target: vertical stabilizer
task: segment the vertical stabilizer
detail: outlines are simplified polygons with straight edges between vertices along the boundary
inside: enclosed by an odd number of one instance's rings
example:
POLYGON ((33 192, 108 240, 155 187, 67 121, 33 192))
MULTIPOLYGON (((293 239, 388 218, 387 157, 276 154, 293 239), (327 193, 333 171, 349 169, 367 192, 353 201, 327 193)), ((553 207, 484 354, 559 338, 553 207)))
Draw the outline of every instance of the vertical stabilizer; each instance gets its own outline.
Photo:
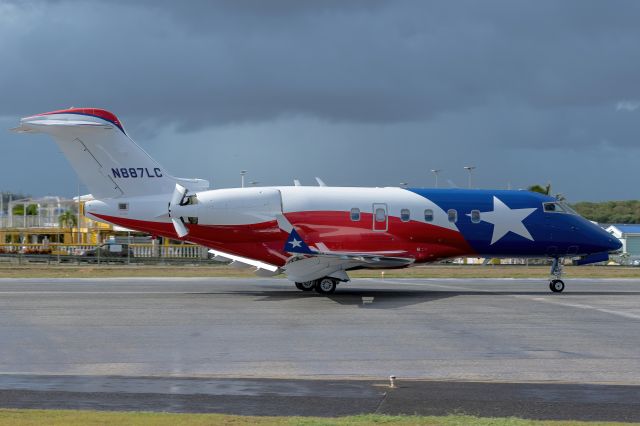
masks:
MULTIPOLYGON (((45 133, 51 135, 88 189, 97 198, 110 198, 114 197, 146 195, 173 192, 177 179, 169 175, 165 169, 151 157, 127 135, 119 119, 112 113, 105 110, 92 108, 73 108, 45 113, 23 118, 20 126, 15 131, 33 133, 45 133)), ((208 182, 196 179, 194 187, 208 186, 208 182)))

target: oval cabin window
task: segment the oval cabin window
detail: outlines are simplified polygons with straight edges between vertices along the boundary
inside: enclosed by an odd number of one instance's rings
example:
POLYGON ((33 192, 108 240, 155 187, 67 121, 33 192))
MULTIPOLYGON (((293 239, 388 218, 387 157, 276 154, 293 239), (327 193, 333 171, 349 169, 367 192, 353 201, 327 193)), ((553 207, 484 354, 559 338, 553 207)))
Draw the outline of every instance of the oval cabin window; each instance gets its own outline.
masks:
POLYGON ((457 221, 457 211, 454 209, 449 209, 447 213, 448 215, 448 221, 452 223, 458 222, 457 221))
POLYGON ((432 222, 434 218, 434 214, 432 209, 426 209, 424 212, 424 217, 426 222, 432 222))

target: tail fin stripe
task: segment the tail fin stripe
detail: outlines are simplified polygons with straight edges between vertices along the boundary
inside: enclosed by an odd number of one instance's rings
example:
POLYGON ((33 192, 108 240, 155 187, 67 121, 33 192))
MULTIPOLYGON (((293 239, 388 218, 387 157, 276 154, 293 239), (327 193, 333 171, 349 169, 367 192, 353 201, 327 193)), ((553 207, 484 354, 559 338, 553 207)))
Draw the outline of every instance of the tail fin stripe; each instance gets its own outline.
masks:
POLYGON ((88 116, 95 117, 102 119, 115 125, 126 135, 126 133, 123 128, 120 121, 115 114, 105 110, 96 108, 69 108, 71 109, 53 111, 35 115, 38 116, 42 116, 56 114, 71 114, 88 116))

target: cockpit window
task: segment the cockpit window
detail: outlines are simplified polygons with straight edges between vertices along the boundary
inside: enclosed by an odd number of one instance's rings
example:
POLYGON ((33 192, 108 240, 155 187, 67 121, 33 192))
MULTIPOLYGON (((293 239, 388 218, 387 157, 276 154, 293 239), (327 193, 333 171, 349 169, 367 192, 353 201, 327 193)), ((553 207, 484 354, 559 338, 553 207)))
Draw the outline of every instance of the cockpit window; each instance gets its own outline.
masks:
POLYGON ((543 204, 545 213, 546 212, 553 213, 562 213, 563 211, 561 207, 558 203, 552 202, 548 202, 543 204))
POLYGON ((543 203, 544 212, 549 213, 577 214, 567 203, 560 201, 555 202, 549 202, 543 203))
POLYGON ((559 204, 563 207, 566 212, 570 214, 579 215, 569 204, 563 201, 559 201, 559 204))

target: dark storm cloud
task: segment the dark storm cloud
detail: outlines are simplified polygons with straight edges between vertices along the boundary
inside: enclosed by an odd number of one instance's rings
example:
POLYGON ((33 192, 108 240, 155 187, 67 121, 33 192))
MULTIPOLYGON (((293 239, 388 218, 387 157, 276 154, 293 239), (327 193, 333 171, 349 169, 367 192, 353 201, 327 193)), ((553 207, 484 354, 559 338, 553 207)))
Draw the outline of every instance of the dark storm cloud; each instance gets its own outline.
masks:
MULTIPOLYGON (((231 141, 255 152, 261 146, 270 148, 258 157, 267 164, 279 163, 287 150, 325 149, 355 155, 360 161, 347 173, 341 165, 304 160, 305 167, 338 177, 333 183, 366 183, 373 172, 378 184, 397 184, 400 179, 421 182, 425 171, 411 173, 383 165, 388 147, 397 146, 412 150, 404 165, 461 169, 462 163, 476 163, 486 167, 485 185, 501 185, 506 180, 499 173, 522 173, 522 182, 561 180, 577 194, 582 183, 570 180, 592 166, 593 155, 626 160, 636 155, 640 131, 640 57, 637 46, 640 39, 640 3, 633 1, 338 1, 124 1, 79 1, 75 0, 0 2, 0 95, 0 114, 7 123, 23 115, 71 106, 101 106, 116 112, 137 139, 163 142, 158 151, 168 159, 176 157, 175 138, 190 135, 230 137, 227 129, 236 129, 241 136, 231 141), (545 161, 544 168, 527 160, 545 161), (365 177, 349 181, 349 174, 365 177), (242 146, 247 137, 256 143, 242 146), (365 167, 376 163, 376 173, 365 167)), ((636 198, 631 180, 618 174, 589 185, 602 199, 611 188, 636 198)), ((208 167, 239 169, 247 159, 216 164, 209 156, 190 160, 191 174, 206 177, 208 167)), ((290 180, 282 171, 265 172, 263 182, 290 180)), ((626 174, 640 177, 635 168, 626 174)), ((464 182, 464 175, 451 177, 464 182)))
POLYGON ((124 2, 61 1, 14 3, 3 27, 4 78, 0 81, 2 92, 19 103, 4 104, 0 113, 15 114, 16 108, 26 112, 43 105, 77 104, 89 101, 110 105, 128 116, 175 122, 184 127, 239 121, 269 120, 287 114, 304 114, 332 120, 362 122, 386 122, 427 120, 440 113, 480 107, 499 101, 536 108, 612 106, 620 100, 640 98, 640 61, 637 54, 639 4, 632 2, 370 2, 230 1, 174 2, 168 1, 124 2), (38 103, 22 95, 25 85, 39 93, 38 103))

